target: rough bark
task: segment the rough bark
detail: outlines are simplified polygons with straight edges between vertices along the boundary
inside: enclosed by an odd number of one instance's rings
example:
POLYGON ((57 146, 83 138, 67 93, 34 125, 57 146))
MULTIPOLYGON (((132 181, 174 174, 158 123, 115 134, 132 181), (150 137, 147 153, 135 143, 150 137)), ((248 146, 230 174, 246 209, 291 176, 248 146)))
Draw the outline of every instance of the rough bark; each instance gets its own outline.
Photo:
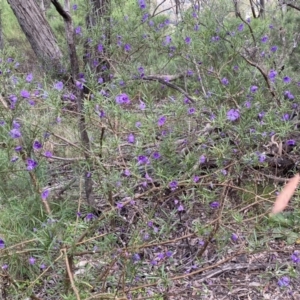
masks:
POLYGON ((62 53, 60 49, 53 33, 50 26, 45 17, 41 9, 38 5, 35 0, 7 0, 15 15, 32 48, 38 58, 47 70, 51 69, 57 71, 61 69, 61 65, 62 53))
POLYGON ((51 2, 50 0, 37 0, 37 2, 41 9, 44 15, 46 14, 46 11, 50 8, 51 2))

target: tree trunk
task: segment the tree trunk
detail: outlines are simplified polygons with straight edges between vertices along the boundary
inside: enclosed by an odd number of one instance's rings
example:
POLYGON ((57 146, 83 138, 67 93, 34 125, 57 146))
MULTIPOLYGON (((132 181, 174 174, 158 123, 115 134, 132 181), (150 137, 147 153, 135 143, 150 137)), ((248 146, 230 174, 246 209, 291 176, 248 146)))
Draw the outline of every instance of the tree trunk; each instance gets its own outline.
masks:
POLYGON ((265 1, 264 0, 260 0, 260 4, 259 15, 260 17, 264 18, 265 14, 265 1))
POLYGON ((50 26, 45 17, 43 13, 38 5, 35 0, 7 0, 15 15, 32 48, 38 58, 42 63, 47 70, 53 70, 58 71, 61 69, 61 65, 62 53, 58 45, 50 26))

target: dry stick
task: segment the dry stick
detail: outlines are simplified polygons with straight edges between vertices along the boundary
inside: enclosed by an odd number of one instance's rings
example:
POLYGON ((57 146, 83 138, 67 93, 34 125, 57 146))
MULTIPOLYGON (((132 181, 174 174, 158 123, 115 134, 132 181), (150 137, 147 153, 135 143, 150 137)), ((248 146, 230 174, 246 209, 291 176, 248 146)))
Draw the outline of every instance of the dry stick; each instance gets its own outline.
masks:
MULTIPOLYGON (((197 274, 201 273, 208 270, 213 269, 223 264, 228 261, 232 260, 235 257, 241 254, 246 253, 244 252, 246 251, 242 250, 235 253, 235 254, 220 261, 215 264, 202 268, 199 269, 193 272, 176 276, 169 278, 169 281, 173 281, 190 277, 197 274)), ((156 281, 156 282, 139 286, 133 288, 129 288, 124 291, 126 292, 131 292, 133 291, 158 285, 161 281, 160 280, 156 281)))
MULTIPOLYGON (((175 243, 178 241, 195 236, 197 236, 196 233, 190 233, 192 234, 188 234, 181 237, 166 241, 149 244, 145 244, 134 246, 121 248, 118 250, 127 251, 127 252, 130 251, 136 250, 142 248, 148 248, 156 246, 159 246, 167 244, 175 243)), ((102 251, 83 251, 85 252, 81 252, 73 253, 74 256, 80 256, 88 254, 102 253, 102 251)), ((103 234, 94 238, 86 240, 78 244, 81 244, 85 242, 86 241, 93 240, 99 237, 101 237, 107 235, 108 233, 107 234, 103 234)))
POLYGON ((144 76, 141 78, 142 80, 151 81, 157 81, 164 85, 165 85, 176 90, 185 96, 192 102, 194 103, 196 100, 180 87, 174 84, 167 81, 168 78, 163 79, 154 75, 150 75, 148 76, 144 76))
POLYGON ((68 256, 66 250, 67 249, 62 249, 63 252, 65 256, 65 260, 67 271, 68 277, 70 281, 72 288, 76 296, 76 299, 79 300, 80 300, 80 296, 76 286, 75 285, 73 275, 71 268, 71 266, 73 263, 73 258, 68 256))
POLYGON ((298 7, 290 3, 284 3, 286 2, 282 3, 285 4, 289 7, 293 8, 299 11, 300 11, 300 7, 298 7))

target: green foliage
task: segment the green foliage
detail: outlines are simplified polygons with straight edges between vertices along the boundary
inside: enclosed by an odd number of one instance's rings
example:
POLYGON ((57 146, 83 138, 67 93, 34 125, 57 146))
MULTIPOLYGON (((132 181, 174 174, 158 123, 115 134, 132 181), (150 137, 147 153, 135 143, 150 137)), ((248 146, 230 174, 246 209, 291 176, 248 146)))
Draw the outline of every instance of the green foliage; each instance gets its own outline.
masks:
MULTIPOLYGON (((90 90, 83 103, 83 111, 90 143, 90 150, 83 141, 78 128, 78 114, 75 98, 81 94, 69 81, 62 82, 41 76, 38 67, 31 75, 20 70, 25 62, 8 48, 1 53, 1 84, 3 88, 0 112, 0 181, 0 239, 6 244, 0 251, 0 266, 16 283, 9 288, 10 295, 46 293, 41 286, 52 277, 57 281, 48 290, 47 299, 76 299, 76 292, 84 300, 94 294, 101 299, 148 297, 162 299, 164 292, 174 287, 177 276, 186 276, 205 265, 204 251, 213 251, 216 262, 235 251, 257 251, 266 248, 271 239, 298 242, 298 207, 276 220, 265 216, 280 187, 276 177, 286 177, 298 170, 296 153, 299 149, 297 104, 294 100, 299 93, 296 59, 298 49, 289 57, 290 46, 298 31, 296 12, 291 11, 283 17, 277 12, 265 18, 250 21, 234 17, 229 1, 216 1, 200 10, 191 8, 184 12, 176 24, 170 24, 168 17, 162 14, 153 16, 148 8, 141 10, 135 1, 111 1, 110 15, 103 18, 95 28, 85 29, 85 16, 91 9, 85 1, 79 1, 77 10, 71 10, 75 28, 81 27, 76 36, 78 54, 81 59, 88 49, 96 62, 109 67, 96 73, 94 67, 80 63, 84 79, 82 83, 90 90), (85 186, 87 176, 91 176, 95 206, 86 203, 85 186), (278 30, 286 25, 285 43, 278 35, 278 30), (109 81, 100 80, 109 77, 109 81)), ((62 48, 66 50, 63 21, 52 6, 46 14, 62 48)), ((10 30, 5 23, 4 31, 7 36, 10 30)), ((20 31, 16 31, 16 39, 22 39, 20 31)), ((5 5, 5 16, 12 14, 5 5)))

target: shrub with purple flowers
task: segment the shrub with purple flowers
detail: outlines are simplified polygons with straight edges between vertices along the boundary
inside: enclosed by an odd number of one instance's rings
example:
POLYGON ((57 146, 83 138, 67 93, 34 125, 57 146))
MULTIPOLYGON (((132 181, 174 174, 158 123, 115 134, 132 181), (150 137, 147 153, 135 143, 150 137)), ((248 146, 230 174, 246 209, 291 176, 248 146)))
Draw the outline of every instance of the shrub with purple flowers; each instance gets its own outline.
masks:
MULTIPOLYGON (((48 66, 29 65, 21 56, 6 49, 0 53, 0 79, 2 86, 0 101, 0 178, 0 263, 3 274, 17 283, 9 286, 8 295, 35 293, 44 297, 44 287, 52 276, 65 283, 70 296, 79 299, 98 297, 135 299, 168 297, 171 292, 177 297, 204 298, 204 289, 215 299, 224 298, 215 283, 230 289, 232 284, 231 276, 239 276, 267 287, 272 281, 282 293, 291 291, 298 273, 299 252, 289 249, 298 243, 299 221, 299 196, 297 191, 289 210, 273 220, 268 214, 272 202, 286 180, 299 170, 299 67, 300 53, 296 10, 290 8, 285 19, 267 1, 264 19, 255 9, 250 18, 241 11, 231 15, 235 8, 232 1, 204 1, 199 7, 196 1, 181 1, 177 8, 169 7, 168 1, 158 0, 156 6, 149 0, 120 1, 111 0, 109 7, 101 9, 102 17, 98 20, 98 10, 93 14, 93 0, 88 8, 83 0, 71 3, 65 19, 72 18, 76 52, 79 63, 75 73, 69 72, 75 60, 68 61, 70 43, 63 38, 64 18, 48 18, 56 11, 53 5, 45 15, 59 40, 57 46, 63 53, 58 70, 49 71, 48 66), (285 264, 274 267, 271 254, 285 264), (100 280, 99 291, 90 287, 100 280), (253 266, 254 272, 244 265, 253 266)), ((57 293, 65 297, 62 286, 56 285, 57 293)))

